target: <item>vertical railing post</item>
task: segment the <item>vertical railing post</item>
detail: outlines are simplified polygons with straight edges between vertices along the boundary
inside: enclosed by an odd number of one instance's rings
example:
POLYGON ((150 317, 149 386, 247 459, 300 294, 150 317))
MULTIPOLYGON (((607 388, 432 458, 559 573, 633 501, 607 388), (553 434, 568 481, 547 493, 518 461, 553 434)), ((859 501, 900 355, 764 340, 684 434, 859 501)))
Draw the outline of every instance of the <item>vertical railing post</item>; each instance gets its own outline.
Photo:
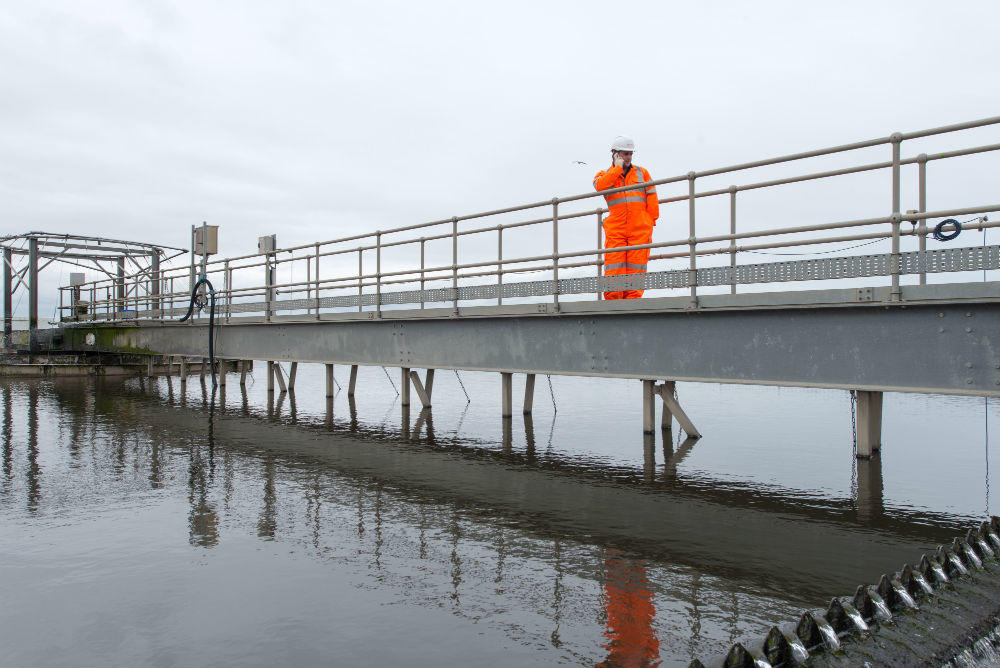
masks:
POLYGON ((362 297, 363 293, 363 282, 362 278, 363 274, 363 247, 359 246, 358 251, 358 310, 359 312, 363 311, 363 301, 362 297))
POLYGON ((425 287, 425 238, 421 236, 420 241, 420 308, 425 309, 425 293, 424 295, 425 287))
POLYGON ((695 211, 695 185, 696 173, 692 171, 687 174, 689 185, 689 193, 688 197, 689 205, 689 271, 688 280, 690 288, 690 308, 697 308, 698 304, 697 291, 696 234, 695 211))
MULTIPOLYGON (((926 165, 928 157, 926 153, 922 153, 917 156, 918 166, 918 213, 926 213, 926 165)), ((923 253, 926 251, 927 235, 927 222, 925 218, 920 218, 917 229, 918 237, 918 250, 921 251, 921 266, 919 274, 919 284, 922 285, 926 284, 926 258, 923 253)))
POLYGON ((553 262, 553 303, 555 312, 559 312, 560 308, 559 299, 559 263, 558 206, 558 198, 552 198, 553 242, 552 258, 553 262))
MULTIPOLYGON (((731 294, 736 294, 736 239, 731 237, 729 250, 730 254, 730 276, 731 294)), ((729 189, 730 195, 730 234, 735 236, 736 232, 736 197, 738 189, 736 185, 731 185, 729 189)))
POLYGON ((230 262, 227 258, 224 265, 224 287, 226 298, 226 303, 225 320, 228 322, 231 318, 232 286, 232 270, 230 266, 230 262))
POLYGON ((453 259, 452 269, 453 279, 452 283, 453 291, 453 315, 457 317, 459 313, 458 302, 458 226, 457 217, 452 217, 452 233, 453 259))
MULTIPOLYGON (((602 279, 605 254, 598 252, 597 256, 596 271, 598 288, 597 293, 597 299, 600 300, 603 298, 602 279)), ((598 208, 595 212, 596 218, 596 250, 601 251, 603 242, 602 235, 603 230, 602 225, 602 209, 598 208)))
POLYGON ((503 224, 497 224, 498 238, 497 265, 497 279, 498 283, 497 296, 497 304, 502 306, 503 300, 503 239, 502 235, 503 231, 503 224))
POLYGON ((38 306, 39 287, 38 274, 38 265, 39 249, 37 237, 31 236, 29 240, 28 286, 29 294, 29 352, 33 354, 37 352, 38 306))
POLYGON ((13 253, 12 248, 5 247, 3 250, 3 271, 4 283, 3 306, 3 347, 12 347, 12 329, 13 307, 12 295, 14 290, 12 265, 13 253))
POLYGON ((901 299, 900 279, 901 259, 900 252, 901 200, 900 173, 900 153, 902 136, 899 132, 891 134, 892 156, 892 214, 891 218, 892 232, 891 257, 891 283, 890 300, 897 301, 901 299))
POLYGON ((268 323, 271 319, 273 295, 273 290, 275 270, 274 264, 275 256, 273 252, 265 252, 265 319, 268 323))
POLYGON ((116 268, 115 309, 116 319, 127 306, 125 298, 126 296, 125 270, 125 256, 118 256, 116 259, 116 268))
POLYGON ((382 231, 376 231, 376 317, 381 318, 381 242, 382 231))
POLYGON ((307 272, 306 281, 306 289, 307 315, 311 313, 312 309, 311 299, 312 297, 312 288, 311 257, 306 255, 307 272))
POLYGON ((150 307, 153 312, 152 317, 158 316, 162 320, 163 316, 161 310, 161 301, 159 296, 161 293, 161 281, 160 258, 159 251, 156 250, 151 253, 151 265, 150 288, 151 299, 150 307))
POLYGON ((320 289, 320 245, 317 241, 315 245, 315 287, 314 291, 315 301, 315 309, 316 319, 320 320, 320 308, 321 304, 320 289))

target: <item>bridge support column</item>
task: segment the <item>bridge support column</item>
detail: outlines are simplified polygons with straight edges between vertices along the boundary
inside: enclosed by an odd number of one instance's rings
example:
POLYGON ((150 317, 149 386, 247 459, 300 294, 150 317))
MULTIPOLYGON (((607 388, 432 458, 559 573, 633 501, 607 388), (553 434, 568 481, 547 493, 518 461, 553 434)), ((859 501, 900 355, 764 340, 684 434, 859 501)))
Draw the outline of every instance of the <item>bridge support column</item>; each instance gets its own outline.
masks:
POLYGON ((416 371, 410 371, 410 378, 417 393, 422 403, 423 408, 431 408, 431 403, 434 374, 435 369, 427 369, 424 383, 421 383, 419 375, 416 371))
POLYGON ((297 370, 298 362, 291 362, 290 367, 287 386, 289 391, 294 392, 294 387, 297 374, 297 370))
POLYGON ((510 418, 512 415, 512 373, 506 372, 501 372, 502 382, 502 418, 510 418))
POLYGON ((225 360, 220 360, 217 362, 218 366, 218 380, 220 388, 226 388, 226 379, 228 367, 227 366, 228 362, 225 360))
POLYGON ((334 379, 334 364, 330 363, 325 364, 326 397, 331 399, 334 395, 335 382, 334 379))
POLYGON ((186 385, 187 381, 188 371, 188 365, 187 358, 182 356, 180 359, 180 381, 182 385, 186 385))
POLYGON ((643 380, 642 399, 643 397, 643 434, 653 434, 655 418, 655 405, 654 401, 655 391, 655 380, 643 380))
POLYGON ((356 382, 357 384, 358 365, 352 365, 351 367, 349 385, 348 394, 349 398, 355 396, 356 382))
POLYGON ((523 408, 523 414, 528 415, 532 414, 535 379, 535 374, 531 373, 526 374, 525 389, 523 408))
MULTIPOLYGON (((674 397, 674 393, 676 385, 674 381, 667 381, 658 386, 657 390, 663 402, 664 412, 669 411, 677 420, 680 426, 689 437, 700 439, 701 435, 679 403, 674 397)), ((665 414, 664 421, 668 419, 665 414)))
POLYGON ((866 459, 872 457, 873 453, 879 451, 881 446, 881 436, 883 393, 879 391, 865 391, 859 390, 855 392, 857 402, 856 423, 857 457, 866 459))
POLYGON ((154 356, 150 355, 147 358, 147 363, 146 374, 148 377, 152 377, 154 372, 154 356))
POLYGON ((410 369, 406 367, 401 367, 401 386, 400 390, 401 394, 401 405, 407 408, 410 404, 410 392, 411 386, 410 373, 410 369))
MULTIPOLYGON (((285 380, 283 371, 280 362, 274 362, 272 368, 274 378, 280 389, 280 393, 284 394, 289 390, 285 380)), ((268 390, 273 392, 273 388, 268 390)))
POLYGON ((275 363, 272 361, 267 361, 267 392, 272 395, 274 392, 275 381, 274 380, 274 367, 275 363))
POLYGON ((240 373, 241 375, 240 380, 240 384, 242 388, 246 389, 247 365, 247 360, 240 360, 240 373))

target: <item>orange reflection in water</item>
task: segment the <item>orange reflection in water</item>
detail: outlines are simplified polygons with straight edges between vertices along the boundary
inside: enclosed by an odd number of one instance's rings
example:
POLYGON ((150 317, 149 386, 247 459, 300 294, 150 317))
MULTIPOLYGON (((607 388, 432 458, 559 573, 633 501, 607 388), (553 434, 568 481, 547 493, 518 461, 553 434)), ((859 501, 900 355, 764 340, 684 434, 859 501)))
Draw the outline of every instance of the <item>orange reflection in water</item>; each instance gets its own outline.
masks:
POLYGON ((653 627, 655 612, 644 561, 626 558, 619 550, 607 549, 605 563, 606 569, 605 598, 607 625, 604 636, 609 640, 604 646, 608 653, 606 660, 596 665, 600 668, 660 666, 659 645, 653 627))

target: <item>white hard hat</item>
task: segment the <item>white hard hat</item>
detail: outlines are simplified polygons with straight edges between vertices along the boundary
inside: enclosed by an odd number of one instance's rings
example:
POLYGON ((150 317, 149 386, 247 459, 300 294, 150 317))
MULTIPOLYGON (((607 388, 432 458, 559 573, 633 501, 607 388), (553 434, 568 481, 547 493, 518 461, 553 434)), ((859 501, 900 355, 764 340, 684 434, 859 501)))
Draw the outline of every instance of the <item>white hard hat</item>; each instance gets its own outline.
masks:
POLYGON ((618 136, 614 141, 611 148, 612 151, 635 151, 635 144, 632 138, 627 136, 618 136))

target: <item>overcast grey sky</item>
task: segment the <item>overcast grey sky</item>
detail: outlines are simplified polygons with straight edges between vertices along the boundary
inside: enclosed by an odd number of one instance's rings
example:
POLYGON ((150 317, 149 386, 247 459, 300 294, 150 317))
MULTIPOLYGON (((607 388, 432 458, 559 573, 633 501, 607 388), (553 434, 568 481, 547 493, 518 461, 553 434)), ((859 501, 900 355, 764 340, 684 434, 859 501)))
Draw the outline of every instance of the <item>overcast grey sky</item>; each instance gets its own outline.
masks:
POLYGON ((204 220, 220 226, 223 255, 251 252, 259 235, 276 231, 283 246, 586 191, 615 134, 628 133, 638 141, 636 160, 656 177, 999 114, 997 75, 1000 2, 977 2, 518 2, 213 2, 8 0, 0 11, 0 232, 48 231, 98 234, 186 247, 190 225, 204 220))

